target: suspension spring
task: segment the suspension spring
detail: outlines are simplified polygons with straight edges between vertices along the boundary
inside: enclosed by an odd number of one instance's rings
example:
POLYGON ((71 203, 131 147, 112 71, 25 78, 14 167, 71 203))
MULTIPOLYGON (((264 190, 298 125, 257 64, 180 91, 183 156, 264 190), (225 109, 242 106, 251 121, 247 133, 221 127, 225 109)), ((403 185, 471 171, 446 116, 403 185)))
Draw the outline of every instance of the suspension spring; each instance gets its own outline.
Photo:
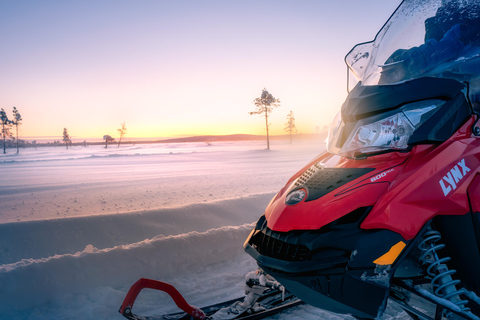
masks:
MULTIPOLYGON (((439 258, 437 254, 438 250, 443 249, 446 245, 437 243, 441 238, 440 232, 433 230, 429 230, 425 234, 418 247, 422 252, 420 259, 427 266, 427 274, 432 277, 431 282, 435 296, 449 301, 458 306, 461 311, 466 312, 471 311, 465 305, 469 302, 460 298, 460 295, 464 293, 463 289, 457 291, 456 287, 461 281, 452 279, 452 275, 456 273, 456 269, 449 270, 446 263, 452 259, 449 257, 439 258)), ((446 317, 450 316, 447 312, 446 317)))

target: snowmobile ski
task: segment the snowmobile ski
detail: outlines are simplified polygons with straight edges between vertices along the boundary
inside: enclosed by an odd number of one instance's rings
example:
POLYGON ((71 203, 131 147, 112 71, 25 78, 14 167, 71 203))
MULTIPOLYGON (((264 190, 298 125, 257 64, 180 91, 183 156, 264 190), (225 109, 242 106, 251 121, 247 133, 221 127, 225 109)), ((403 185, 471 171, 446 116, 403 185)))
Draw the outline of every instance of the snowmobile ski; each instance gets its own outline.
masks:
MULTIPOLYGON (((440 299, 424 289, 406 284, 406 283, 400 280, 394 279, 389 297, 390 300, 395 302, 400 305, 405 312, 412 318, 418 320, 434 320, 441 319, 442 314, 455 314, 456 319, 476 320, 480 319, 468 309, 463 311, 449 301, 444 299, 440 299), (436 308, 433 316, 429 315, 424 311, 419 308, 414 308, 409 302, 412 298, 412 293, 418 299, 422 299, 428 302, 436 308)), ((480 306, 478 299, 475 294, 463 291, 463 299, 468 302, 468 306, 478 310, 480 306), (475 299, 471 297, 475 295, 475 299)))
POLYGON ((283 286, 271 278, 267 280, 264 274, 254 273, 258 276, 248 278, 246 282, 246 296, 211 305, 201 308, 194 307, 187 303, 183 296, 171 285, 167 283, 155 280, 143 278, 139 280, 131 287, 122 304, 119 311, 125 318, 132 320, 188 320, 192 319, 199 320, 225 320, 229 319, 244 320, 250 320, 261 319, 275 314, 304 303, 302 301, 284 290, 283 286), (144 316, 133 313, 132 309, 136 298, 141 290, 146 288, 158 290, 168 293, 179 308, 184 311, 169 314, 154 316, 144 316))

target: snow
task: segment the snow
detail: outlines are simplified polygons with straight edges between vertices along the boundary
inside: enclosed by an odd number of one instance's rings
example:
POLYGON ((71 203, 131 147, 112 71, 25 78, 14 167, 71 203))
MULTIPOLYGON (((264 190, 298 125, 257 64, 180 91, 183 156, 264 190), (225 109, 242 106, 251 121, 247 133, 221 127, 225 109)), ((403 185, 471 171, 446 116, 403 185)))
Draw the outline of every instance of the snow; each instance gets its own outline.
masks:
MULTIPOLYGON (((243 243, 270 200, 292 175, 324 149, 324 143, 312 140, 294 142, 272 141, 270 151, 265 150, 265 142, 237 142, 162 144, 113 145, 106 149, 102 146, 78 147, 46 147, 20 150, 20 154, 10 153, 0 156, 1 179, 0 184, 0 283, 1 319, 124 319, 117 311, 129 287, 142 276, 168 282, 175 286, 192 305, 202 306, 243 295, 245 274, 256 269, 256 263, 242 250, 243 243)), ((177 311, 176 306, 165 294, 152 290, 145 290, 140 293, 133 312, 148 315, 177 311)), ((301 306, 270 318, 275 319, 354 319, 348 316, 337 315, 309 306, 301 306)), ((407 318, 396 309, 387 308, 387 318, 407 318)))
POLYGON ((390 270, 391 266, 389 265, 376 265, 376 267, 374 271, 375 275, 376 276, 367 276, 366 273, 362 274, 361 278, 363 281, 367 281, 375 283, 379 285, 379 286, 386 287, 388 288, 390 283, 390 270))

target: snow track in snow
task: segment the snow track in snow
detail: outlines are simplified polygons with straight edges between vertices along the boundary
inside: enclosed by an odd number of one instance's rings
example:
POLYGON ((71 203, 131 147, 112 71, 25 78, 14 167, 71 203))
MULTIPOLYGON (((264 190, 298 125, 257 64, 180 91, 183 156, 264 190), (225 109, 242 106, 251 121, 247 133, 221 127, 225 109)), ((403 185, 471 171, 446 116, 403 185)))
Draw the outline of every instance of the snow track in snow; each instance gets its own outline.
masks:
POLYGON ((39 259, 59 255, 72 254, 84 250, 89 244, 98 249, 112 248, 116 246, 129 244, 152 238, 158 235, 168 236, 186 233, 193 231, 203 232, 210 229, 230 225, 238 225, 255 222, 262 212, 275 193, 266 193, 243 198, 233 199, 201 204, 195 204, 182 207, 153 210, 142 212, 120 214, 104 216, 94 216, 0 224, 0 261, 3 265, 17 262, 23 259, 39 259))
MULTIPOLYGON (((66 254, 37 259, 24 259, 18 262, 0 266, 0 282, 2 286, 0 293, 0 300, 4 305, 1 312, 5 315, 27 319, 35 314, 39 316, 43 310, 49 310, 48 313, 59 312, 69 304, 73 313, 78 313, 75 305, 83 300, 82 307, 89 303, 91 308, 109 303, 99 293, 106 291, 114 292, 118 290, 116 305, 102 317, 111 319, 117 317, 116 312, 129 286, 141 277, 145 277, 189 284, 185 286, 179 286, 179 290, 188 291, 186 297, 192 297, 191 293, 196 291, 196 297, 204 296, 209 302, 212 297, 208 292, 214 288, 230 288, 242 283, 244 273, 250 270, 255 265, 242 252, 242 244, 253 226, 251 223, 238 226, 222 227, 202 232, 193 231, 188 233, 169 236, 159 236, 128 245, 122 245, 111 248, 98 249, 89 244, 83 251, 72 254, 66 254), (237 266, 230 266, 220 282, 215 280, 218 275, 215 265, 233 260, 237 266), (213 277, 201 277, 209 283, 199 285, 195 279, 199 273, 213 273, 213 277), (91 295, 101 298, 95 302, 91 295), (229 284, 224 282, 228 279, 232 279, 229 284), (241 268, 246 264, 249 268, 241 268)), ((81 314, 72 315, 72 319, 85 317, 81 314)), ((156 302, 155 306, 163 304, 156 302)))

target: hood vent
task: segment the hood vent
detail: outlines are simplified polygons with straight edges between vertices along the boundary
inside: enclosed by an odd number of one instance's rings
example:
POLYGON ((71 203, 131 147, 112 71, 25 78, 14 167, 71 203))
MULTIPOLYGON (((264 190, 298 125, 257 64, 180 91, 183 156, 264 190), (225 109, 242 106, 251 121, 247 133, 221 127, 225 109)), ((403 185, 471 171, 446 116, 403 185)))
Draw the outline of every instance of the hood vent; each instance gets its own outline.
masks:
POLYGON ((332 191, 364 175, 376 169, 373 168, 321 168, 319 164, 315 164, 304 172, 296 181, 292 190, 303 188, 307 190, 308 194, 306 200, 306 202, 318 199, 323 196, 332 191))

